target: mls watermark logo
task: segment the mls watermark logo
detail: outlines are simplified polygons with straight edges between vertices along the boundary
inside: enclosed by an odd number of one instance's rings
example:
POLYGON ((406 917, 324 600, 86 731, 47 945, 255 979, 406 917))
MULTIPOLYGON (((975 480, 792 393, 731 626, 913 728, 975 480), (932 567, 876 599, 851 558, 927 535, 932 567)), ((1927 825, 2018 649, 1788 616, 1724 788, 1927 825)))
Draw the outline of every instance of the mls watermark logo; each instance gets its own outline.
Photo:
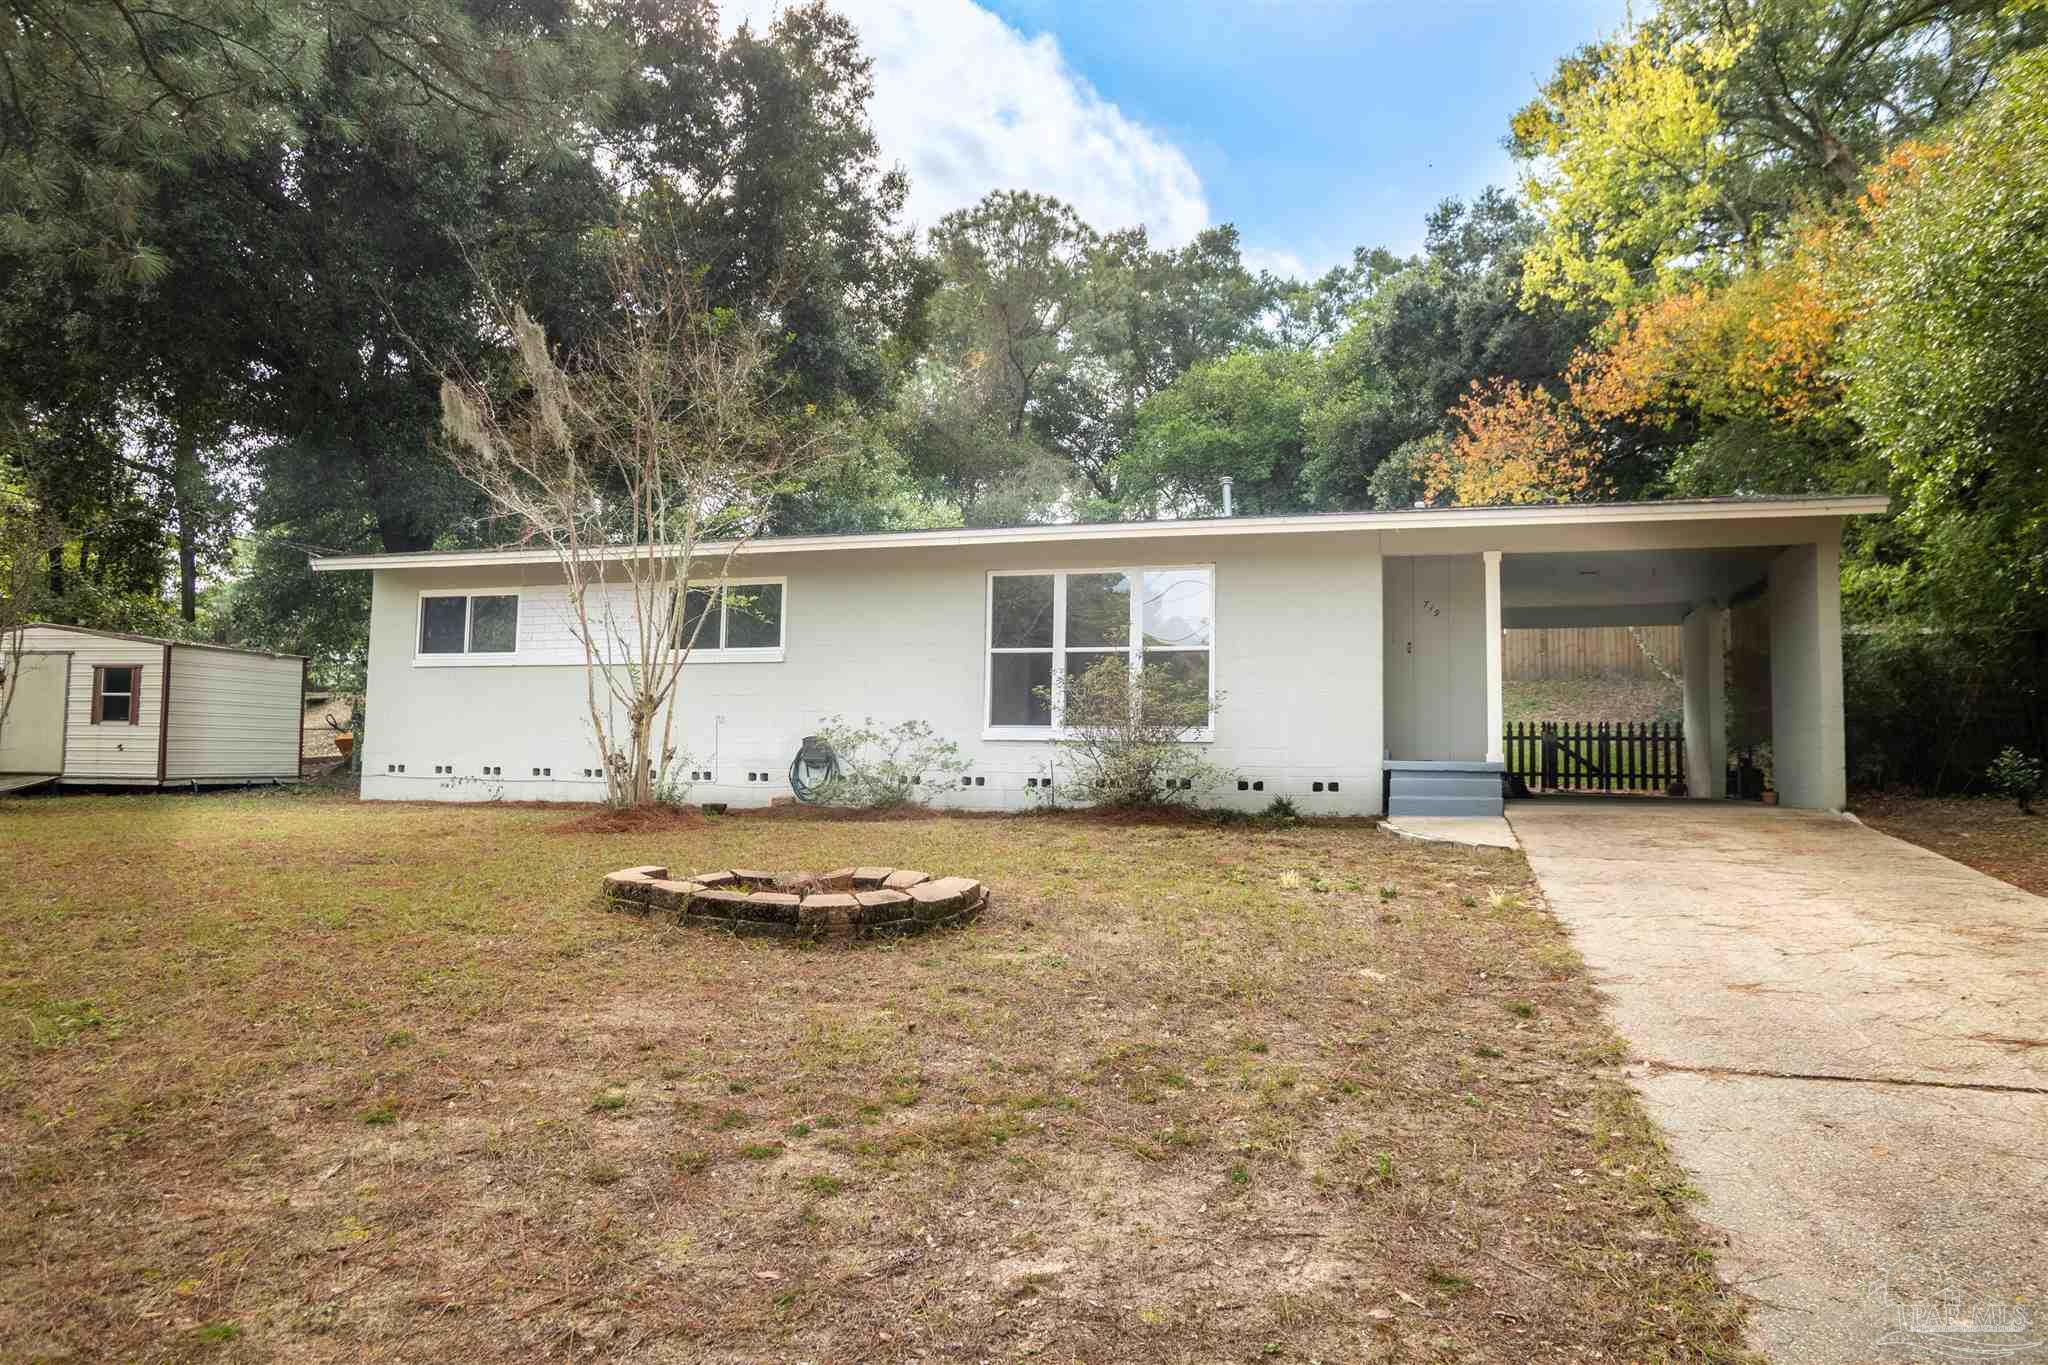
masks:
POLYGON ((1950 1361, 1995 1361, 2025 1358, 2048 1349, 2048 1335, 2036 1329, 2030 1307, 1972 1293, 1950 1282, 1929 1298, 1899 1297, 1888 1284, 1879 1288, 1872 1300, 1882 1315, 1884 1329, 1875 1344, 1909 1358, 1950 1361))

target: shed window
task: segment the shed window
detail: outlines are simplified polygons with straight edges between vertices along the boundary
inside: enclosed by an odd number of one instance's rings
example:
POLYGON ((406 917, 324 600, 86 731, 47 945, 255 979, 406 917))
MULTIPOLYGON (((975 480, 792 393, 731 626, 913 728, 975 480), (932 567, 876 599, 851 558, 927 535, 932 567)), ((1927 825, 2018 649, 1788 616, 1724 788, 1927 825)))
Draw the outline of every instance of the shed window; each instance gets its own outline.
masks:
POLYGON ((139 724, 139 702, 142 668, 138 666, 96 666, 94 672, 94 689, 92 711, 92 724, 139 724))
POLYGON ((1212 695, 1213 587, 1210 568, 1137 568, 1065 573, 998 573, 990 576, 989 605, 987 727, 1000 739, 1057 731, 1064 684, 1107 659, 1123 659, 1128 667, 1164 669, 1212 695))
POLYGON ((423 595, 421 605, 418 653, 423 655, 510 654, 517 649, 519 601, 518 594, 423 595))

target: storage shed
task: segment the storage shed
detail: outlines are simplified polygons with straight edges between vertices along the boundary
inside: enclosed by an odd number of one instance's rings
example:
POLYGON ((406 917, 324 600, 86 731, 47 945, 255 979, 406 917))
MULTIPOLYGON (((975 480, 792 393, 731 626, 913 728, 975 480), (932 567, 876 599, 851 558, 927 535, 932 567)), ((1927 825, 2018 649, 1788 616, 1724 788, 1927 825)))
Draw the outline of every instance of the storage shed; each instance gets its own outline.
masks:
POLYGON ((0 684, 12 689, 12 701, 0 730, 0 787, 21 787, 34 778, 81 786, 150 786, 298 781, 301 768, 301 703, 307 663, 303 657, 39 623, 21 630, 18 653, 8 641, 0 651, 0 668, 17 672, 0 684))

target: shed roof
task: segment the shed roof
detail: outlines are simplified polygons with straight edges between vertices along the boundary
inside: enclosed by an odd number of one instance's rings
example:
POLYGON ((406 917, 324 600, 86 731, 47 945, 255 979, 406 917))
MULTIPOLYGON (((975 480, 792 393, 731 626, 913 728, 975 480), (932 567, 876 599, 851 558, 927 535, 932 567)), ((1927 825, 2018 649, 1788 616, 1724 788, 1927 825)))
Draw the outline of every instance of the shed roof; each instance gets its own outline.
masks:
POLYGON ((286 654, 252 648, 172 639, 132 633, 102 630, 61 623, 30 621, 20 629, 46 630, 185 649, 196 649, 261 657, 287 659, 303 659, 307 656, 286 654))

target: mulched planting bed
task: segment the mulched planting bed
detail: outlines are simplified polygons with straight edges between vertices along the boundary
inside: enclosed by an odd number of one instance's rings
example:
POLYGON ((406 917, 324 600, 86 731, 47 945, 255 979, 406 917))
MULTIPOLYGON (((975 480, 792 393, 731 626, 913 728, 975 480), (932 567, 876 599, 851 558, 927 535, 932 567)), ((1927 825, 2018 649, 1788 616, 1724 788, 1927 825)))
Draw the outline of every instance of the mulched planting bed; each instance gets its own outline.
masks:
POLYGON ((1851 810, 1873 828, 1922 846, 2033 893, 2048 897, 2048 810, 2022 815, 2013 801, 1994 798, 1925 798, 1894 793, 1858 793, 1851 802, 1851 810))

